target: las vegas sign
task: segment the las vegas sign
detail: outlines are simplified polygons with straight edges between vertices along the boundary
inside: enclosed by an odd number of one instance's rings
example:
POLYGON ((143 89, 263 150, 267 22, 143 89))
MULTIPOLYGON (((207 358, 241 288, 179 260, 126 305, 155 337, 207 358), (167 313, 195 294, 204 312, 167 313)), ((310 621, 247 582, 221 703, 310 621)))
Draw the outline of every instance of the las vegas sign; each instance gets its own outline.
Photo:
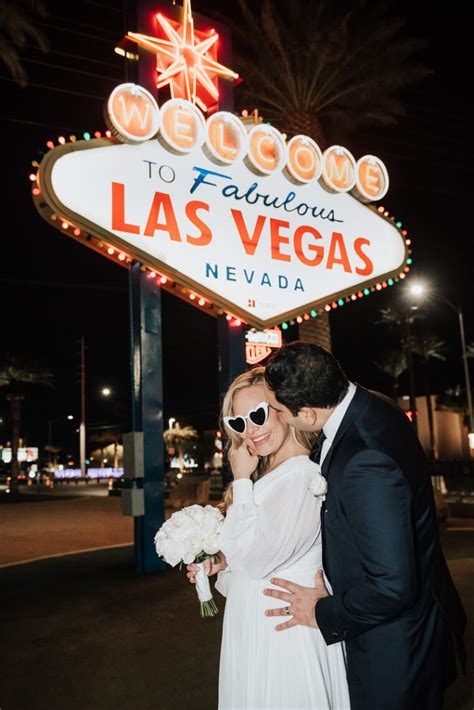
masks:
POLYGON ((170 99, 159 107, 153 95, 139 85, 127 83, 116 87, 107 101, 106 115, 110 130, 106 137, 60 144, 46 154, 34 179, 33 197, 41 214, 65 233, 127 267, 135 259, 162 285, 214 315, 224 312, 257 328, 266 329, 309 311, 314 314, 338 300, 359 295, 405 276, 409 254, 404 234, 371 203, 381 199, 388 191, 389 179, 384 163, 374 155, 361 156, 357 161, 344 146, 333 145, 323 152, 312 139, 301 134, 288 140, 275 127, 262 122, 250 123, 229 112, 217 111, 206 117, 192 95, 170 99))

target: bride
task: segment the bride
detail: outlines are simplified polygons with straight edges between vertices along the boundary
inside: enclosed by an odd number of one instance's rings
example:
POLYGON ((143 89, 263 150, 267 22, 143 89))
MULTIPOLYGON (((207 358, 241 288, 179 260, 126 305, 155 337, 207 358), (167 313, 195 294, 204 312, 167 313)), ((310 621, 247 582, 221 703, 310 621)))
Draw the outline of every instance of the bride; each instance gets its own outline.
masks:
MULTIPOLYGON (((263 596, 265 587, 271 587, 270 578, 276 575, 306 586, 314 586, 315 572, 322 567, 320 524, 321 498, 312 494, 310 487, 320 468, 308 458, 309 443, 279 418, 278 414, 265 400, 262 366, 238 376, 226 393, 223 404, 223 422, 229 436, 228 453, 234 480, 225 498, 226 516, 220 540, 220 562, 211 566, 209 559, 205 563, 208 574, 218 573, 216 588, 226 599, 221 650, 219 682, 219 710, 247 710, 305 708, 313 710, 347 710, 350 706, 347 686, 343 644, 326 645, 319 630, 303 626, 294 626, 283 634, 275 631, 275 621, 264 613, 275 605, 275 599, 263 596)), ((188 565, 188 578, 194 583, 197 570, 196 565, 188 565)))

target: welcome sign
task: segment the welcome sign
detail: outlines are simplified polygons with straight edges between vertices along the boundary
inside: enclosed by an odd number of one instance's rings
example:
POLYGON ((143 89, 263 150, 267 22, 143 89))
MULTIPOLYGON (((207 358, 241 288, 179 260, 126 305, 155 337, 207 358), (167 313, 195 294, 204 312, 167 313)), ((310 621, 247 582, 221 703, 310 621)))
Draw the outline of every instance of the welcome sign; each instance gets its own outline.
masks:
POLYGON ((401 231, 367 202, 382 198, 389 186, 385 165, 375 156, 365 156, 356 161, 346 148, 334 145, 322 153, 316 143, 306 136, 296 136, 289 141, 272 126, 262 123, 250 127, 233 114, 217 111, 206 120, 195 104, 183 99, 173 99, 158 107, 153 97, 144 88, 129 83, 115 88, 106 107, 112 137, 57 146, 46 155, 39 169, 38 197, 58 216, 57 226, 69 225, 70 235, 77 230, 93 236, 108 254, 116 254, 125 265, 135 258, 160 277, 162 285, 177 284, 191 300, 196 299, 201 307, 212 304, 257 328, 268 328, 301 313, 400 275, 409 254, 401 231))

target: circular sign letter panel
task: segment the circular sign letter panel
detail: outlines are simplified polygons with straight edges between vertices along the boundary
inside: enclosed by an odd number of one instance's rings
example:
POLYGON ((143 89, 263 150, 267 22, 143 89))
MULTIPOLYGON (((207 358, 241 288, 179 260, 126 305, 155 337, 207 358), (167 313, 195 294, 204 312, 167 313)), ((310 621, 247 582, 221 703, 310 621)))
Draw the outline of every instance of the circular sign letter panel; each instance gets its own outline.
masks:
POLYGON ((312 139, 307 136, 301 135, 296 135, 288 142, 288 156, 287 167, 288 171, 293 178, 299 182, 306 183, 319 178, 322 170, 322 156, 320 148, 312 139))
POLYGON ((268 124, 254 126, 250 131, 248 137, 248 157, 251 164, 258 172, 265 174, 270 174, 282 168, 286 162, 287 154, 287 150, 285 142, 280 132, 268 124))
POLYGON ((204 140, 205 130, 205 122, 202 113, 189 101, 182 99, 171 99, 164 104, 161 108, 162 123, 160 132, 167 144, 173 149, 182 153, 188 153, 201 146, 204 140))
POLYGON ((157 103, 152 94, 142 87, 132 83, 118 85, 110 95, 107 104, 107 114, 109 125, 116 136, 124 142, 139 143, 144 142, 154 137, 160 128, 160 113, 157 103))
POLYGON ((349 191, 354 187, 356 179, 356 163, 352 154, 346 148, 336 145, 331 147, 324 151, 322 177, 324 182, 332 191, 339 192, 345 192, 349 191))
POLYGON ((389 183, 388 173, 384 164, 378 157, 371 155, 366 155, 357 160, 356 173, 356 187, 358 192, 365 201, 373 201, 382 199, 388 191, 389 183))
POLYGON ((207 121, 207 136, 206 143, 209 150, 213 156, 218 160, 228 164, 232 163, 241 158, 245 155, 247 148, 247 134, 244 125, 239 119, 229 112, 221 111, 210 116, 207 121))

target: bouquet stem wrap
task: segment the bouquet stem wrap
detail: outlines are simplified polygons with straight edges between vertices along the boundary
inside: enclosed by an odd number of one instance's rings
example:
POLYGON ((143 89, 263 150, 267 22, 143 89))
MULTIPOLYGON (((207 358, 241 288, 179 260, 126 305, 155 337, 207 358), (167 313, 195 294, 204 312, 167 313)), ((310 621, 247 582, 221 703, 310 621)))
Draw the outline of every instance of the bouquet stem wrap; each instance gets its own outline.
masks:
POLYGON ((155 534, 154 541, 157 554, 174 568, 178 563, 188 565, 195 562, 199 568, 196 581, 196 586, 202 617, 214 617, 218 611, 213 599, 209 584, 207 564, 204 560, 209 560, 211 564, 219 562, 219 539, 224 520, 223 516, 219 509, 210 505, 203 507, 196 504, 185 508, 172 514, 155 534))
MULTIPOLYGON (((205 569, 204 562, 198 562, 202 557, 198 556, 195 563, 198 570, 195 578, 197 595, 200 602, 201 612, 201 616, 206 617, 216 616, 218 609, 213 599, 208 575, 205 569)), ((211 557, 210 559, 212 564, 215 558, 211 557)))

